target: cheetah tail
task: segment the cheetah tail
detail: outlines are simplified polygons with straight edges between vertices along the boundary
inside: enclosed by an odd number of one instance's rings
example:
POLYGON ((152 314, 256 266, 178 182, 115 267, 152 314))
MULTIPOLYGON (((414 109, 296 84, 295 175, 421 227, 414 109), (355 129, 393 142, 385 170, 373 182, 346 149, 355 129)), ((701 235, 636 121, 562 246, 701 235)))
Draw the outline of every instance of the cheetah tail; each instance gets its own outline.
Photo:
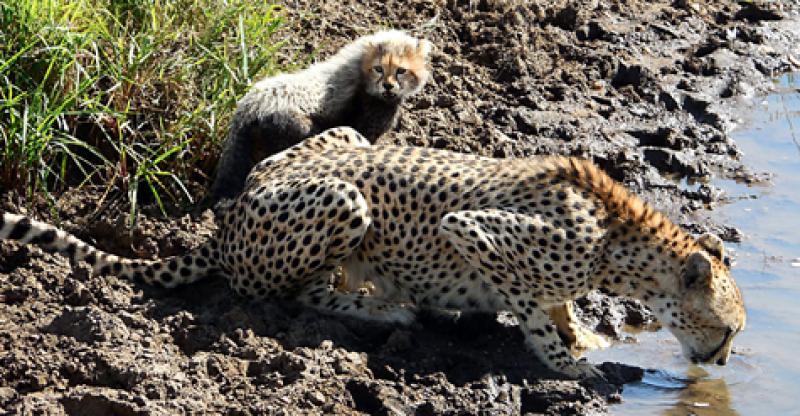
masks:
POLYGON ((56 251, 66 256, 72 264, 82 260, 90 265, 94 273, 102 275, 112 274, 128 279, 137 280, 170 288, 195 281, 218 270, 218 264, 214 241, 204 244, 185 255, 153 260, 137 260, 124 258, 102 251, 66 232, 46 223, 36 221, 21 215, 0 212, 0 239, 15 240, 23 244, 34 244, 48 251, 56 251))

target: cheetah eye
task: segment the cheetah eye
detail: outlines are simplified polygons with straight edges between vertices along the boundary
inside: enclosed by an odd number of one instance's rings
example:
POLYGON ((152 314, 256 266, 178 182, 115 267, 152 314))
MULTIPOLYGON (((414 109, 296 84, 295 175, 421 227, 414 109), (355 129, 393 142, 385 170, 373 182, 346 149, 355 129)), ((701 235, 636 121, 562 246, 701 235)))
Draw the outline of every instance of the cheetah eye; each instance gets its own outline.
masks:
POLYGON ((378 73, 381 74, 383 73, 383 68, 381 66, 377 65, 373 67, 373 70, 378 73))
POLYGON ((399 75, 401 75, 405 73, 407 70, 404 68, 399 68, 396 70, 396 74, 399 75))

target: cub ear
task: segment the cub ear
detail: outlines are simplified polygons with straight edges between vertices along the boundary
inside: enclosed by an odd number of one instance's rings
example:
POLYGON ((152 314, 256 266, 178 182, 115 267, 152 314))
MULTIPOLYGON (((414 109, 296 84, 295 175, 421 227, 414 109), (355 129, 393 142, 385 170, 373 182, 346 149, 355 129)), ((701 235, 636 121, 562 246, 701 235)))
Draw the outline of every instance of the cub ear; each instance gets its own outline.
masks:
POLYGON ((372 39, 366 41, 365 45, 364 50, 367 51, 367 55, 373 56, 380 55, 384 53, 384 43, 378 40, 372 39))
POLYGON ((707 252, 720 260, 723 260, 725 256, 723 241, 717 236, 709 233, 705 233, 696 240, 704 250, 705 249, 707 252))
POLYGON ((430 53, 432 52, 433 48, 433 44, 429 41, 425 39, 420 39, 417 43, 417 52, 422 56, 427 59, 430 53))
POLYGON ((711 279, 712 269, 710 258, 704 253, 700 251, 694 253, 687 258, 682 277, 684 288, 697 287, 702 287, 701 285, 706 283, 711 279))

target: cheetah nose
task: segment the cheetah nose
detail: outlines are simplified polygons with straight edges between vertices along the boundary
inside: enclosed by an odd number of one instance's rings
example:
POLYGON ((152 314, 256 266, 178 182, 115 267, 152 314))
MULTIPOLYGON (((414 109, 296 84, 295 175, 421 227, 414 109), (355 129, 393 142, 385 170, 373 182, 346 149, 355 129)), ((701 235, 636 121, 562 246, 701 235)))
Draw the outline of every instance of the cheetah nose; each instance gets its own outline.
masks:
POLYGON ((722 366, 726 365, 727 361, 727 357, 721 357, 716 361, 716 365, 722 366))
POLYGON ((393 84, 392 84, 388 82, 384 82, 383 84, 384 88, 388 91, 393 89, 394 88, 393 84))

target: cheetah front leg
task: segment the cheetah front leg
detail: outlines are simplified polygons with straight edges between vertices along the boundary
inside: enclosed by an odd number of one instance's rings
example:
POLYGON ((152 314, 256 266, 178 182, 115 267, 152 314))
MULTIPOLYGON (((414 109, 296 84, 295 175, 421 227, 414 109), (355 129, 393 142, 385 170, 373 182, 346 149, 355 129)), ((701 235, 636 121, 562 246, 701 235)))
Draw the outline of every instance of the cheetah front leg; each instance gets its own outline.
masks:
MULTIPOLYGON (((538 240, 536 233, 548 226, 539 218, 493 209, 482 211, 461 211, 445 215, 440 224, 440 230, 471 265, 476 268, 506 306, 517 318, 527 344, 538 358, 551 369, 572 378, 601 376, 602 372, 588 362, 576 360, 558 334, 556 327, 548 314, 553 304, 572 300, 565 299, 545 301, 543 294, 553 287, 549 277, 544 277, 545 269, 537 262, 530 246, 538 240)), ((555 232, 550 226, 548 232, 555 232)))
POLYGON ((559 333, 568 345, 572 351, 578 353, 586 350, 607 348, 610 344, 603 336, 597 334, 583 326, 575 315, 572 301, 553 307, 549 310, 549 315, 555 324, 559 333))

